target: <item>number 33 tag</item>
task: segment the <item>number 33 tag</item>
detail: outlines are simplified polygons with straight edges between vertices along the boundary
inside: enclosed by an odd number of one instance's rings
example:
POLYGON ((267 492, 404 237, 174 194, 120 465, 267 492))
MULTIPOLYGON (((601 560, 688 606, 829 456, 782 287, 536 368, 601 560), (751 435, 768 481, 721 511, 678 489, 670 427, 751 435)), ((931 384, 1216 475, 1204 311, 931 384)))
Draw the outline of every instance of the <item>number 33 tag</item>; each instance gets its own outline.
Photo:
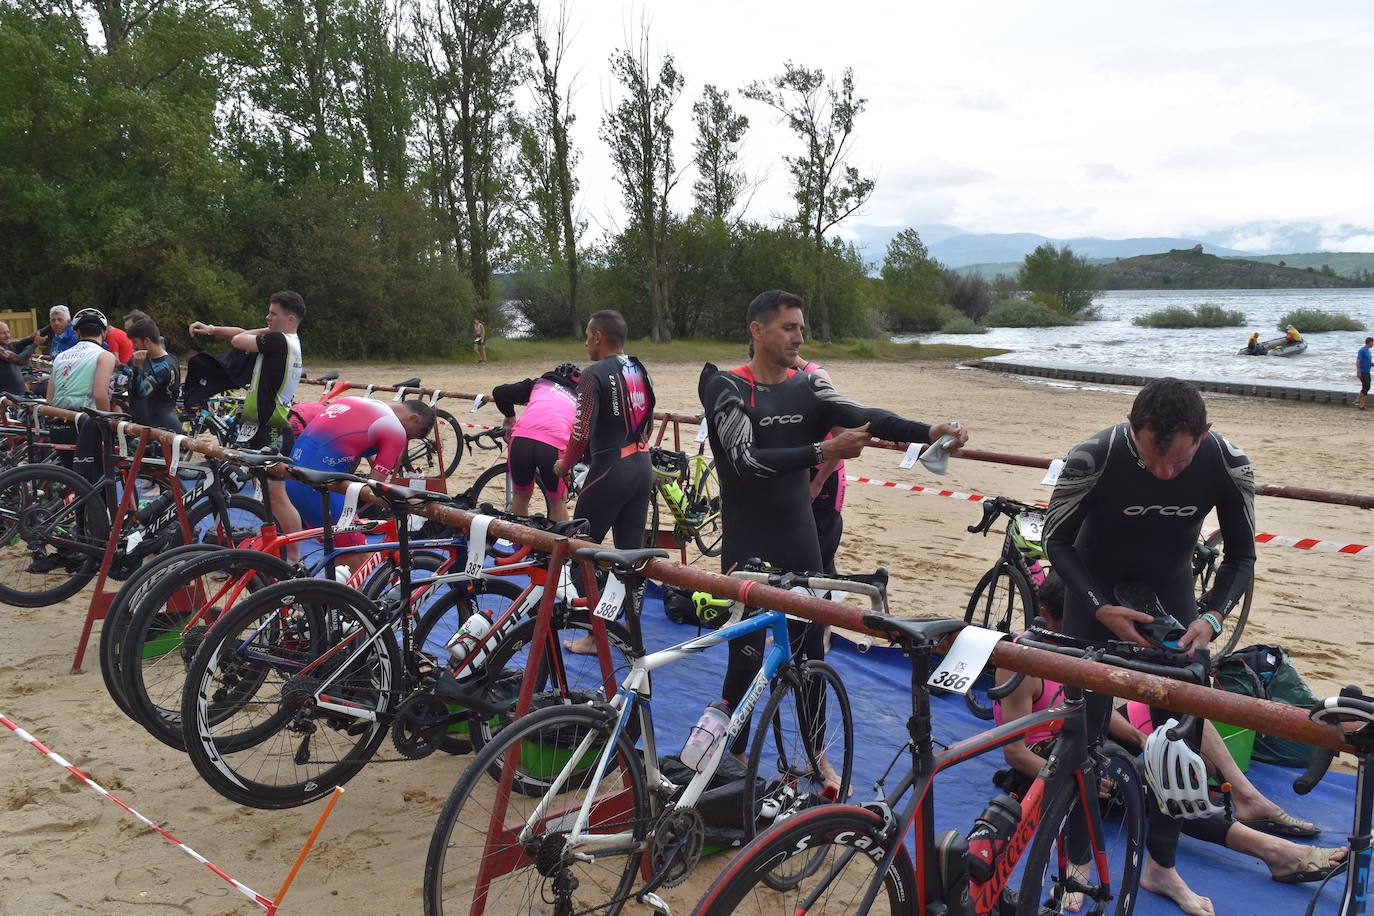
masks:
POLYGON ((998 631, 968 625, 960 632, 947 655, 928 680, 927 685, 947 691, 966 694, 985 667, 997 643, 1008 634, 998 631))

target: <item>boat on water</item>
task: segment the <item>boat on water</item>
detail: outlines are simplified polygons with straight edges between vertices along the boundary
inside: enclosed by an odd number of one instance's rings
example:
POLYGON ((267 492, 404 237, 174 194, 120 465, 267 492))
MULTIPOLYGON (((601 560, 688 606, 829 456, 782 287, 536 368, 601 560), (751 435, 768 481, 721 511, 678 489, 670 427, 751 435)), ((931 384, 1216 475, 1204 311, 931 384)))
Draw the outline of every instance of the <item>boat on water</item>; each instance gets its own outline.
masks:
POLYGON ((1266 356, 1293 356, 1303 353, 1307 348, 1306 340, 1290 341, 1285 337, 1281 337, 1259 342, 1259 350, 1252 352, 1249 347, 1243 347, 1238 351, 1238 355, 1266 356))

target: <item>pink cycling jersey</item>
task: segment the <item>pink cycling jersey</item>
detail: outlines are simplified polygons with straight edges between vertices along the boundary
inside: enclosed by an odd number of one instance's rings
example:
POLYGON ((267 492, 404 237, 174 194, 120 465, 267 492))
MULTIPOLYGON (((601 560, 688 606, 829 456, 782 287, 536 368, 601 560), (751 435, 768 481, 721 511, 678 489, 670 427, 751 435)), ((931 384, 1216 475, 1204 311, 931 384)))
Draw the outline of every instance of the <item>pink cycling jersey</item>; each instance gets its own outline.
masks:
POLYGON ((307 425, 325 411, 329 404, 318 402, 307 402, 293 405, 288 414, 288 420, 292 432, 293 440, 301 435, 307 425))
POLYGON ((374 472, 389 476, 406 448, 407 432, 388 404, 364 398, 343 397, 324 405, 297 440, 292 453, 292 462, 312 469, 350 471, 361 457, 372 453, 371 464, 374 472))
POLYGON ((566 449, 576 413, 577 401, 575 392, 569 387, 541 378, 534 382, 528 403, 512 430, 512 436, 535 440, 552 446, 561 452, 566 449))

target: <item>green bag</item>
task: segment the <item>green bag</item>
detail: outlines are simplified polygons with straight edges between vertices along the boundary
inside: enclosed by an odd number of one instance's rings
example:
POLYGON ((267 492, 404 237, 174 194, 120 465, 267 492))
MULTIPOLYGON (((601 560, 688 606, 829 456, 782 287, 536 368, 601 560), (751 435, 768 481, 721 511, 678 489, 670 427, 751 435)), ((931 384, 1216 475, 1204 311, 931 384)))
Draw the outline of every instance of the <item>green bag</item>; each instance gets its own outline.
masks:
MULTIPOLYGON (((1254 645, 1239 650, 1219 660, 1213 672, 1218 686, 1226 691, 1268 700, 1305 709, 1310 708, 1317 700, 1291 662, 1288 653, 1280 647, 1271 645, 1254 645)), ((1306 767, 1311 759, 1313 748, 1301 742, 1260 733, 1256 737, 1252 757, 1258 761, 1293 767, 1306 767)))

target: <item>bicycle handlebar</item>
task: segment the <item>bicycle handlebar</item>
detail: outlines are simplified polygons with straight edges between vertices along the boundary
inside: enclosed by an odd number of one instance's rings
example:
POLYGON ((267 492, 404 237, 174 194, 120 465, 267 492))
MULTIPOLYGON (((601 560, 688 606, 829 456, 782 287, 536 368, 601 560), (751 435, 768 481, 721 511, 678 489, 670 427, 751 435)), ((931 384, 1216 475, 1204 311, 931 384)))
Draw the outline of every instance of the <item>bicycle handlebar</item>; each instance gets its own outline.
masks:
MULTIPOLYGON (((1363 721, 1367 725, 1357 733, 1364 732, 1374 720, 1374 704, 1358 686, 1350 685, 1341 689, 1340 696, 1323 700, 1314 705, 1309 712, 1309 718, 1315 721, 1336 724, 1345 721, 1363 721)), ((1338 752, 1323 748, 1316 748, 1307 768, 1293 783, 1293 789, 1297 794, 1306 795, 1324 778, 1338 752)), ((1354 734, 1347 738, 1353 743, 1354 734)))
POLYGON ((986 535, 999 514, 1005 514, 1011 519, 1024 511, 1041 509, 1042 507, 1002 496, 982 500, 983 517, 979 523, 967 527, 968 533, 981 533, 986 535))
POLYGON ((1114 641, 1108 642, 1105 647, 1068 645, 1062 642, 1049 642, 1036 637, 1042 633, 1056 639, 1064 639, 1061 635, 1034 628, 1018 640, 1020 644, 1058 654, 1098 661, 1146 674, 1202 685, 1207 683, 1207 668, 1201 661, 1195 660, 1172 664, 1130 656, 1148 654, 1169 658, 1172 654, 1157 650, 1138 647, 1133 644, 1114 641))
POLYGON ((482 450, 501 450, 506 436, 506 430, 502 427, 494 427, 475 434, 462 433, 463 439, 470 452, 473 445, 482 450), (492 445, 483 445, 481 440, 489 437, 492 441, 492 445))
POLYGON ((887 577, 887 569, 881 567, 871 577, 856 578, 830 577, 801 573, 756 571, 746 569, 733 571, 730 577, 760 582, 777 588, 790 589, 798 587, 814 591, 837 591, 868 596, 873 610, 879 613, 887 613, 887 598, 885 584, 887 577), (864 581, 865 578, 871 578, 877 581, 864 581))

